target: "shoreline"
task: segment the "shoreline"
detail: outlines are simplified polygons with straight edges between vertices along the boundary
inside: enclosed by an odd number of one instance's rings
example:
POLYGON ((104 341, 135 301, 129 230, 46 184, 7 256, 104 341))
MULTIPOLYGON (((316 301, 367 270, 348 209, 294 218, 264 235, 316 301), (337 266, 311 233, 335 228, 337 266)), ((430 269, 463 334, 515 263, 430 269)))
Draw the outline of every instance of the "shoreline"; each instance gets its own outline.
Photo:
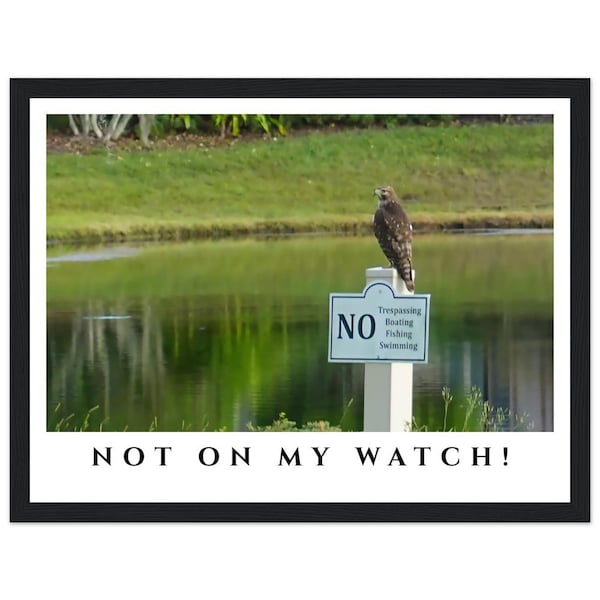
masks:
MULTIPOLYGON (((216 239, 247 237, 259 235, 321 234, 342 235, 363 235, 372 233, 370 216, 354 218, 309 220, 259 220, 248 222, 227 222, 205 221, 178 223, 161 222, 144 225, 131 225, 124 227, 105 225, 91 226, 83 230, 69 229, 63 232, 48 234, 46 241, 47 245, 101 243, 159 241, 182 241, 196 239, 216 239)), ((553 211, 501 213, 491 211, 475 213, 448 213, 416 216, 412 221, 415 233, 427 233, 463 230, 500 229, 548 229, 553 227, 553 211)))

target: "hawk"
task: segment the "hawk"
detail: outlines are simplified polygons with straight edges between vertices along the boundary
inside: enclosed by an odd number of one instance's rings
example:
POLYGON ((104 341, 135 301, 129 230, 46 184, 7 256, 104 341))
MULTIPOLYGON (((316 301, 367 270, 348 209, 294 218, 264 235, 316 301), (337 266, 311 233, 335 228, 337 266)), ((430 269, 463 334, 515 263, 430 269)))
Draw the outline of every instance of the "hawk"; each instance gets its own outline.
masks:
POLYGON ((400 204, 394 189, 390 186, 383 186, 375 189, 374 194, 378 197, 379 203, 373 218, 373 225, 374 233, 383 252, 404 282, 408 291, 413 292, 414 288, 412 269, 412 227, 407 214, 400 204))

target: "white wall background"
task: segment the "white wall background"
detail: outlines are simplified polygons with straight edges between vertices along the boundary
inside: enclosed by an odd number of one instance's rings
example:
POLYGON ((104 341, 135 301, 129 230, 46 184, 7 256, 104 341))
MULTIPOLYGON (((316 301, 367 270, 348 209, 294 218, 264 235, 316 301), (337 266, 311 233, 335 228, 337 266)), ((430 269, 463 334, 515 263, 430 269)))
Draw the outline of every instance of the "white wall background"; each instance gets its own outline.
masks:
MULTIPOLYGON (((6 382, 0 430, 4 457, 0 464, 3 487, 0 544, 4 557, 0 565, 0 590, 18 598, 176 598, 378 598, 504 598, 508 595, 546 597, 589 597, 589 589, 597 588, 598 525, 423 524, 349 525, 113 525, 107 524, 11 525, 8 521, 8 297, 3 294, 1 380, 6 382)), ((301 3, 233 2, 226 0, 216 3, 151 2, 131 6, 111 0, 85 8, 79 3, 61 0, 43 5, 31 2, 7 3, 3 11, 0 36, 4 92, 1 131, 9 132, 8 77, 471 77, 593 77, 598 74, 596 24, 591 3, 575 0, 557 10, 552 4, 509 0, 493 4, 469 1, 415 3, 326 3, 307 0, 301 3)), ((4 197, 2 281, 8 289, 8 135, 0 148, 4 197)), ((598 411, 593 409, 592 464, 597 464, 598 411)), ((592 479, 593 519, 598 495, 597 480, 592 479)), ((592 90, 592 117, 599 103, 592 90)), ((598 325, 593 319, 593 339, 597 341, 598 325)), ((593 282, 593 303, 598 291, 596 278, 593 282)), ((598 121, 592 118, 594 142, 598 121)))

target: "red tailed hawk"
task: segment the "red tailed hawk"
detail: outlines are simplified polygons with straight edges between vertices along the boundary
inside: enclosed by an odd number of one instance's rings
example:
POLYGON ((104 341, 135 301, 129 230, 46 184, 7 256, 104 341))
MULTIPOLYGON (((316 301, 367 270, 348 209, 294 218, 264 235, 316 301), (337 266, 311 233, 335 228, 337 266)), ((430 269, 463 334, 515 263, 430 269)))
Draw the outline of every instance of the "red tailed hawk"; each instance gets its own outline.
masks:
POLYGON ((400 204, 394 189, 390 185, 376 188, 374 194, 378 197, 379 203, 374 215, 373 222, 374 233, 383 252, 404 282, 408 291, 414 292, 414 285, 412 271, 412 227, 407 214, 400 204))

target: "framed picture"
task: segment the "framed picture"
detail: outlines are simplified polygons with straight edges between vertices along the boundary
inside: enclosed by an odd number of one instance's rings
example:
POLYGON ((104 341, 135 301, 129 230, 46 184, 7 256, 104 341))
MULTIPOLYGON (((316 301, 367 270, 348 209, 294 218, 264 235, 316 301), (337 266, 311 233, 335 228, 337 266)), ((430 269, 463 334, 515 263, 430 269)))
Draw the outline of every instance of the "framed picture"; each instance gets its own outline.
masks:
POLYGON ((590 85, 587 79, 74 79, 12 79, 11 90, 11 520, 17 522, 309 522, 590 521, 589 339, 590 85), (343 342, 342 360, 327 360, 336 334, 343 342), (329 313, 331 295, 346 301, 344 314, 329 313), (389 286, 368 281, 376 269, 389 273, 389 286), (368 289, 387 293, 388 304, 369 293, 368 309, 361 308, 368 289), (414 299, 396 297, 396 279, 414 299))

